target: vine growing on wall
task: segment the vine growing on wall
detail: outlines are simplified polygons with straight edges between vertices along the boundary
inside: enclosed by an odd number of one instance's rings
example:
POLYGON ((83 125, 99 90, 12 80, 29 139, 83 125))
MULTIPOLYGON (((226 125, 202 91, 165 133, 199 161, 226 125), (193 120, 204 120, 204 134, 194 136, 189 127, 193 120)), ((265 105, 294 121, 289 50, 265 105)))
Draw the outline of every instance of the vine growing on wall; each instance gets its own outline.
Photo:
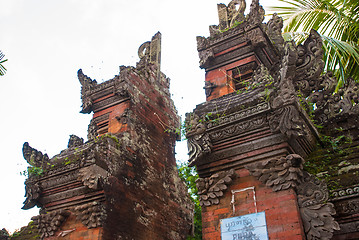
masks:
POLYGON ((191 199, 194 204, 194 235, 187 238, 187 240, 201 240, 202 238, 202 227, 201 208, 200 203, 198 197, 198 190, 196 186, 196 180, 198 179, 198 175, 196 171, 195 167, 189 167, 187 162, 183 163, 181 163, 177 166, 179 171, 179 175, 182 180, 184 181, 188 188, 190 196, 191 199))

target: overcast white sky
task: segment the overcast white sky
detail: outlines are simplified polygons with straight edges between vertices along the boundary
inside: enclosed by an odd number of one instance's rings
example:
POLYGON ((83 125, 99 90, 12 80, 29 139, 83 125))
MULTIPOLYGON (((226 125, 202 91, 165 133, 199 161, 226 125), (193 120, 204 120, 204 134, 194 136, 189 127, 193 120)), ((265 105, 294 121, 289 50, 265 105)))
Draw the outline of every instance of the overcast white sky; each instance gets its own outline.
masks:
MULTIPOLYGON (((66 148, 70 134, 75 134, 86 139, 88 124, 92 115, 79 113, 81 104, 80 93, 81 86, 77 78, 77 70, 82 68, 85 74, 100 82, 113 78, 119 71, 119 65, 134 65, 138 61, 137 50, 142 43, 149 40, 159 30, 162 34, 162 70, 171 80, 171 92, 180 116, 191 111, 198 104, 205 101, 204 86, 204 71, 198 67, 198 57, 196 47, 196 36, 209 36, 208 25, 218 24, 216 4, 222 2, 228 4, 229 0, 222 1, 218 0, 139 0, 135 1, 115 0, 0 0, 0 49, 8 60, 4 65, 8 70, 5 76, 0 77, 0 132, 2 136, 0 142, 0 182, 1 186, 0 209, 0 227, 12 231, 27 224, 31 217, 38 214, 38 209, 21 210, 25 192, 24 187, 25 178, 19 174, 27 168, 27 164, 22 155, 22 145, 26 140, 32 146, 51 157, 66 148)), ((177 150, 177 160, 187 160, 186 143, 179 143, 177 150)), ((275 0, 262 0, 261 4, 270 6, 275 0)), ((251 3, 247 0, 247 10, 251 3)))

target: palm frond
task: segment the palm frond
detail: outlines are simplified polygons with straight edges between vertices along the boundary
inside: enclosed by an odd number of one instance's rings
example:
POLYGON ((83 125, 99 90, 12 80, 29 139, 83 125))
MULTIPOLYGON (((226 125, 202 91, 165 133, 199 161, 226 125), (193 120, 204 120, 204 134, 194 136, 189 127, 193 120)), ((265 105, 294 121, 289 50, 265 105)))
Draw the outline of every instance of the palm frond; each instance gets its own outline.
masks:
POLYGON ((7 60, 8 59, 3 60, 5 56, 0 50, 0 76, 3 76, 7 70, 3 65, 3 62, 4 64, 7 60))
POLYGON ((340 82, 344 82, 346 78, 351 77, 359 81, 359 0, 277 0, 287 5, 282 7, 271 7, 270 10, 275 11, 285 20, 283 37, 287 40, 294 40, 298 44, 302 43, 307 37, 311 29, 317 30, 321 35, 323 40, 325 68, 328 71, 333 71, 338 78, 340 82))

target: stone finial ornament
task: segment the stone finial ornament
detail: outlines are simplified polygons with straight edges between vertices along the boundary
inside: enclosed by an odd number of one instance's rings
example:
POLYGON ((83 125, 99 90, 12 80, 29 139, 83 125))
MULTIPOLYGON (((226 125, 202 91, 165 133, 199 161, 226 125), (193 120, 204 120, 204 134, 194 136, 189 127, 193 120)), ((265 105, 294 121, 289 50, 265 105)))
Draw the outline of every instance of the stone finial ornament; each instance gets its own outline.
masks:
POLYGON ((77 136, 72 134, 71 136, 70 134, 70 138, 69 140, 67 148, 68 146, 68 148, 77 147, 83 145, 84 141, 83 138, 81 138, 77 136))
POLYGON ((246 1, 244 0, 232 0, 226 7, 226 5, 222 3, 217 5, 219 22, 219 29, 222 30, 233 27, 238 21, 238 23, 244 20, 244 12, 246 8, 246 1))
POLYGON ((280 17, 279 17, 277 13, 274 13, 272 17, 267 23, 267 33, 268 37, 272 40, 272 43, 276 46, 282 56, 284 53, 284 38, 282 37, 283 19, 280 17))
POLYGON ((196 181, 196 185, 198 189, 198 193, 201 206, 209 206, 217 204, 219 204, 220 200, 219 199, 223 196, 225 191, 227 190, 228 186, 232 181, 236 175, 235 171, 232 169, 228 171, 224 171, 217 173, 214 174, 209 177, 205 178, 198 178, 196 181))
POLYGON ((156 64, 160 67, 161 61, 161 33, 159 32, 153 36, 151 41, 148 41, 144 43, 139 47, 138 51, 138 55, 140 59, 140 60, 156 64))
POLYGON ((23 155, 27 162, 32 166, 36 167, 40 167, 44 165, 49 162, 49 158, 47 154, 42 154, 42 152, 35 149, 31 147, 30 146, 28 142, 25 142, 23 145, 22 152, 23 150, 23 155))
POLYGON ((81 90, 82 108, 81 113, 91 113, 92 111, 92 104, 93 104, 92 100, 90 96, 91 90, 93 90, 96 85, 97 87, 97 83, 96 80, 93 80, 89 77, 84 74, 83 73, 82 69, 79 69, 78 72, 78 78, 81 84, 81 90))

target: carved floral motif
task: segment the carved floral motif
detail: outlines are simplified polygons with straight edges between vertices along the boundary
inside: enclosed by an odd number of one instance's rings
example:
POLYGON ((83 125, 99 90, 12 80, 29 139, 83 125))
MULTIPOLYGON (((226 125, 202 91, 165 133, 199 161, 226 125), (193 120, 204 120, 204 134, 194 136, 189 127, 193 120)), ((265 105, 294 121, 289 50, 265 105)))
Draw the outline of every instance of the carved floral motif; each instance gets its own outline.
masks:
POLYGON ((49 237, 54 236, 54 233, 60 228, 62 224, 70 214, 68 211, 64 210, 60 210, 45 214, 41 214, 32 218, 32 219, 39 230, 42 239, 45 238, 49 237))
POLYGON ((301 216, 303 221, 304 229, 306 233, 308 239, 319 239, 328 240, 332 238, 334 230, 340 230, 339 224, 335 221, 333 217, 336 213, 334 206, 332 203, 327 202, 329 197, 327 187, 325 182, 318 179, 314 176, 304 171, 304 175, 301 186, 297 187, 298 198, 298 202, 300 209, 301 216))
POLYGON ((295 106, 291 105, 287 105, 280 108, 276 109, 268 116, 269 124, 270 127, 273 132, 280 132, 285 135, 289 138, 294 138, 302 136, 305 134, 304 129, 304 124, 302 120, 299 115, 299 113, 295 106))
POLYGON ((214 204, 219 204, 219 200, 223 195, 225 190, 227 190, 228 186, 236 175, 233 169, 232 169, 228 171, 224 171, 214 174, 207 178, 198 178, 196 181, 196 185, 198 189, 199 198, 201 206, 210 206, 214 204))
POLYGON ((278 159, 273 159, 257 163, 247 166, 247 168, 251 173, 252 175, 257 177, 260 181, 265 183, 267 187, 271 187, 275 191, 283 190, 291 188, 296 188, 301 182, 303 176, 303 172, 302 174, 304 159, 299 155, 295 154, 291 154, 285 157, 281 157, 278 159))

